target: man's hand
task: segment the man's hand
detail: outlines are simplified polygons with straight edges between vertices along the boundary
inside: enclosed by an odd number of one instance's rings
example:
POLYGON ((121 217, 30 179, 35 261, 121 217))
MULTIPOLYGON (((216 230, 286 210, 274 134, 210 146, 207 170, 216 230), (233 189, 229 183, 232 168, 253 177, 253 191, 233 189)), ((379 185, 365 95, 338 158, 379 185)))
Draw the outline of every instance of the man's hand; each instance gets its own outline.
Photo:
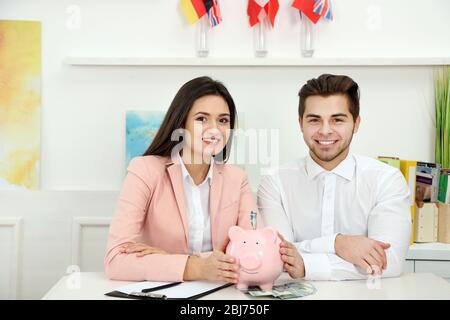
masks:
POLYGON ((304 263, 302 258, 296 247, 291 243, 285 240, 283 236, 280 233, 279 236, 282 241, 280 244, 280 250, 281 258, 283 262, 284 269, 288 272, 291 277, 295 279, 298 278, 302 278, 305 276, 305 272, 304 263))
POLYGON ((338 256, 360 268, 368 274, 381 274, 381 272, 387 268, 387 259, 385 251, 390 247, 390 244, 371 239, 364 236, 354 236, 338 234, 335 240, 335 251, 338 256))

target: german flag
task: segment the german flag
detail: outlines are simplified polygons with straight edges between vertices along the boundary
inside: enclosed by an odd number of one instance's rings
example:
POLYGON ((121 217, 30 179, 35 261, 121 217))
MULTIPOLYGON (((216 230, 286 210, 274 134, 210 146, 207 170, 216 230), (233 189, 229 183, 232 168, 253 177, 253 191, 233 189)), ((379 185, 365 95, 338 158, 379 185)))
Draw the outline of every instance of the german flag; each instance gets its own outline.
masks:
POLYGON ((180 4, 183 12, 187 19, 190 25, 196 22, 207 13, 205 5, 203 0, 180 0, 180 4))

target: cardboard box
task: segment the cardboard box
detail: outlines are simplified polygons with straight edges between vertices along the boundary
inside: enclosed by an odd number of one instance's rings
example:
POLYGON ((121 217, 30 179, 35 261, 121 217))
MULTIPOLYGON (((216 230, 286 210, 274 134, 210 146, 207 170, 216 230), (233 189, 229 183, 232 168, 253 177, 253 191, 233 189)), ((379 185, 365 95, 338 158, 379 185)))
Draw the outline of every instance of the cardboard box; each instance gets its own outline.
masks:
POLYGON ((414 239, 416 243, 438 242, 438 203, 421 203, 420 208, 416 203, 415 208, 415 222, 414 224, 415 228, 414 233, 414 239))
POLYGON ((446 243, 450 243, 450 204, 443 203, 439 203, 438 216, 439 216, 438 221, 438 242, 446 243))

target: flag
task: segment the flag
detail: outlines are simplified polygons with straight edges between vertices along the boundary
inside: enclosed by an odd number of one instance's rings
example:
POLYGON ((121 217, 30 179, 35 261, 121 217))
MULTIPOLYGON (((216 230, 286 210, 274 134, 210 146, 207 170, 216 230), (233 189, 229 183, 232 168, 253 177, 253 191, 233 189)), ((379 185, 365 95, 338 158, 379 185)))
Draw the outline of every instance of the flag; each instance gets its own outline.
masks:
POLYGON ((314 8, 315 0, 294 0, 293 4, 292 2, 292 7, 296 8, 299 10, 305 15, 315 24, 316 24, 319 19, 320 19, 321 15, 314 12, 314 8))
POLYGON ((180 0, 180 4, 183 12, 187 19, 190 25, 196 22, 207 13, 205 7, 204 0, 180 0))
POLYGON ((328 20, 333 20, 332 9, 331 0, 315 0, 315 2, 313 8, 314 13, 318 14, 328 20))
POLYGON ((212 27, 214 27, 218 25, 222 20, 219 7, 218 0, 204 0, 204 4, 208 15, 208 19, 211 26, 212 27))
POLYGON ((279 7, 278 0, 249 0, 248 3, 247 13, 249 17, 250 26, 253 26, 260 22, 259 16, 263 9, 265 13, 268 17, 273 28, 275 20, 279 7))

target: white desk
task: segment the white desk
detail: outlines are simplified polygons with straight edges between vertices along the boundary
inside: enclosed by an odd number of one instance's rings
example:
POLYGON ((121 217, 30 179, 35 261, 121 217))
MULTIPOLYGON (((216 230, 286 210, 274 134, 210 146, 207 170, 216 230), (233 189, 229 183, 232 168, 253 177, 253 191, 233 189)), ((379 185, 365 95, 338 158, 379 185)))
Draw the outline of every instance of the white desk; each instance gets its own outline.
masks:
MULTIPOLYGON (((407 300, 412 299, 429 299, 450 300, 450 283, 439 277, 428 273, 409 273, 397 278, 380 279, 378 289, 376 289, 377 284, 373 283, 369 286, 367 281, 362 280, 354 281, 342 281, 338 282, 330 281, 311 281, 317 289, 317 292, 313 295, 301 298, 305 300, 328 299, 362 299, 366 300, 393 299, 403 299, 407 300)), ((103 273, 80 273, 66 276, 60 279, 48 293, 42 299, 69 299, 73 300, 82 299, 93 300, 104 299, 119 299, 105 296, 104 293, 111 291, 130 282, 115 281, 108 280, 103 273)), ((242 300, 255 299, 241 292, 232 286, 218 291, 204 297, 201 299, 230 300, 242 300)), ((277 282, 278 283, 294 280, 289 278, 287 274, 283 274, 277 282)))

